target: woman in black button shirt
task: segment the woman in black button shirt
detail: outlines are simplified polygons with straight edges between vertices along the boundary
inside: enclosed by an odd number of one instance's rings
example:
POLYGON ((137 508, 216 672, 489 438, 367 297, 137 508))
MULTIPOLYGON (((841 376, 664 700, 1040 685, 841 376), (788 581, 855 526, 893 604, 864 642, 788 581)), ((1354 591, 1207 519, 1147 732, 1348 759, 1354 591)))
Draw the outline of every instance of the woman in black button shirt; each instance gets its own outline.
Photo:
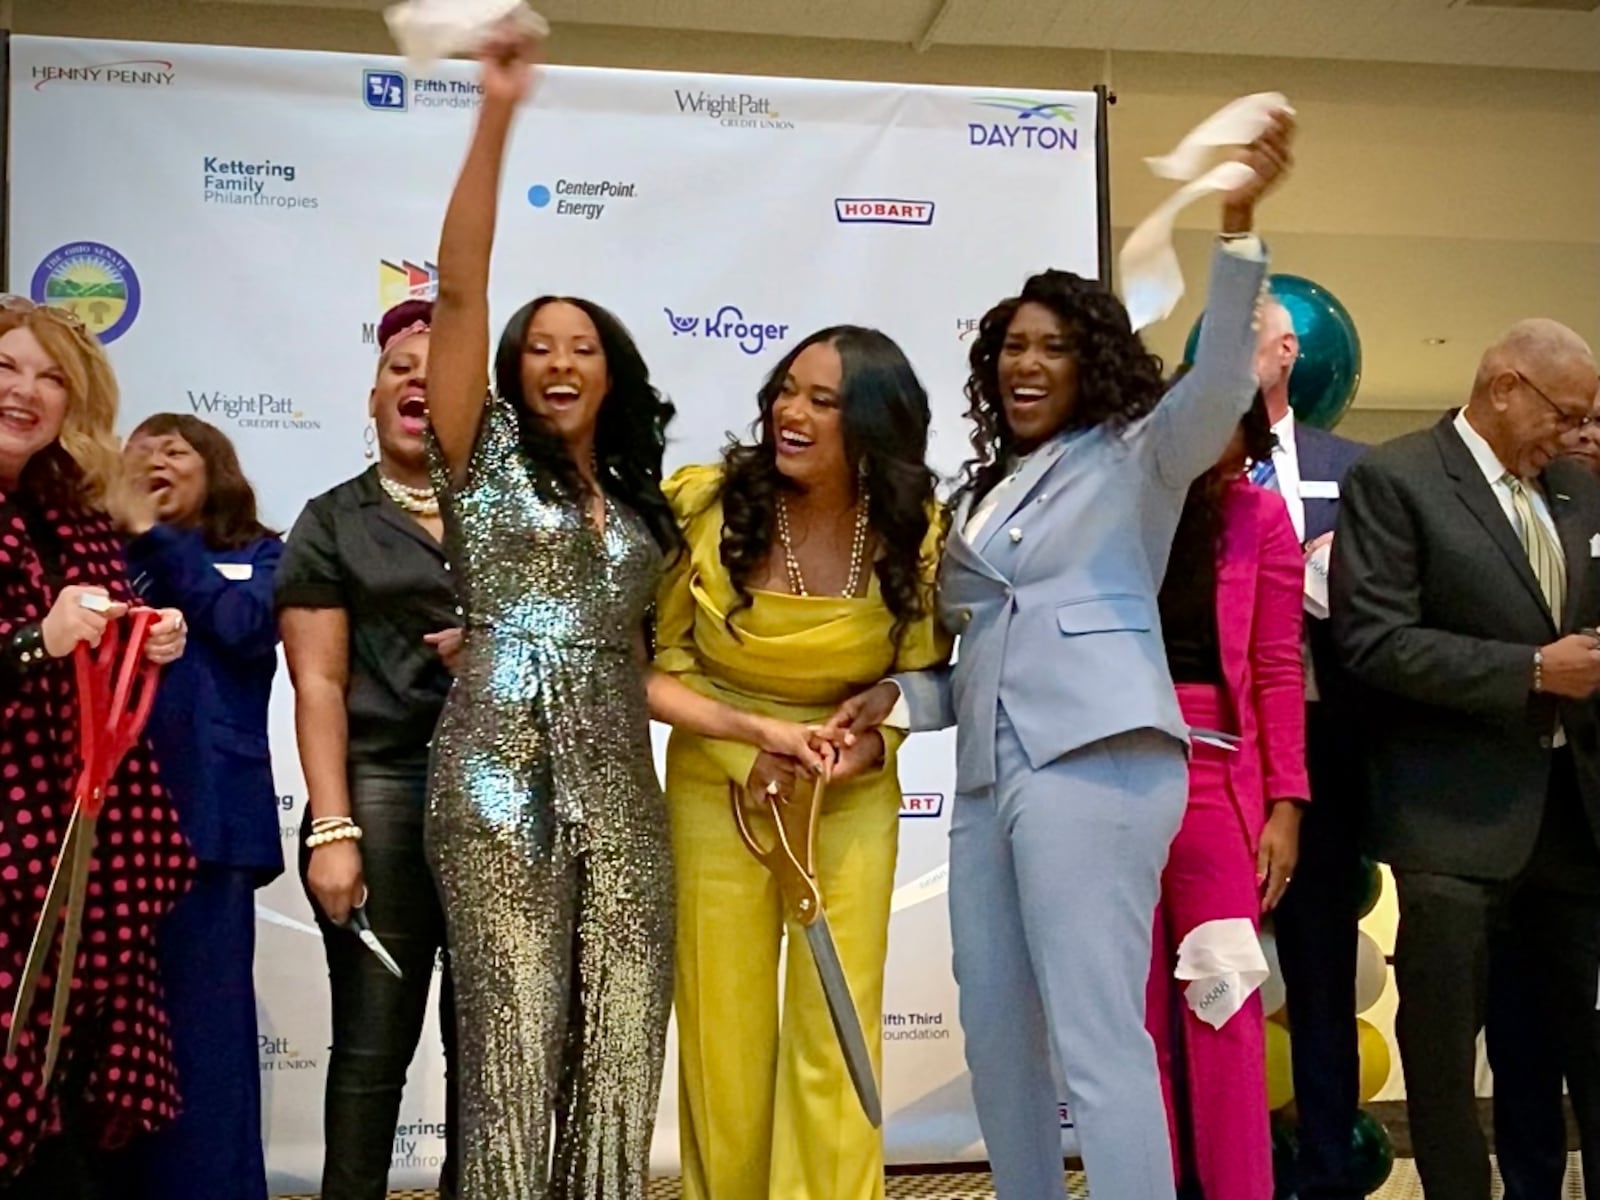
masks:
MULTIPOLYGON (((291 532, 277 576, 276 600, 296 701, 297 740, 308 791, 301 873, 323 934, 332 991, 333 1033, 325 1104, 324 1200, 382 1200, 404 1083, 423 1026, 436 955, 445 945, 445 924, 422 844, 429 743, 452 679, 447 663, 458 642, 458 611, 422 446, 431 303, 409 300, 386 313, 379 327, 380 360, 369 404, 380 454, 377 465, 310 502, 291 532), (397 980, 343 923, 362 905, 373 931, 403 972, 397 980)), ((454 1022, 449 972, 445 974, 440 1017, 447 1072, 447 1147, 439 1188, 446 1199, 454 1194, 454 1022)))

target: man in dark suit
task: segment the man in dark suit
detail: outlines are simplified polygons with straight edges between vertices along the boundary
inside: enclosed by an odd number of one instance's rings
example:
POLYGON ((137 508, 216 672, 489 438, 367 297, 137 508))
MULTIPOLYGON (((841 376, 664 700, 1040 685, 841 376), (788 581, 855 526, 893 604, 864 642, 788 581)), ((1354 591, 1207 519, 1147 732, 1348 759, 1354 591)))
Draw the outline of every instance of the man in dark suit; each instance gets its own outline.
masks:
POLYGON ((1486 1017, 1491 939, 1513 938, 1536 973, 1523 1019, 1553 1029, 1582 1135, 1588 1177, 1600 1180, 1600 724, 1592 699, 1600 686, 1600 640, 1587 631, 1600 623, 1600 484, 1581 466, 1559 458, 1562 437, 1588 419, 1599 386, 1593 354, 1574 332, 1551 321, 1517 324, 1483 355, 1467 407, 1431 428, 1370 451, 1348 476, 1333 550, 1332 631, 1344 667, 1364 686, 1362 744, 1368 775, 1373 843, 1395 874, 1401 915, 1395 960, 1400 1002, 1397 1024, 1419 1175, 1433 1200, 1490 1200, 1490 1171, 1474 1097, 1475 1041, 1486 1017))
POLYGON ((1313 802, 1305 808, 1294 878, 1273 918, 1280 963, 1287 989, 1299 1125, 1296 1179, 1299 1200, 1360 1200, 1362 1191, 1351 1176, 1352 1133, 1358 1104, 1359 1079, 1354 995, 1360 896, 1361 804, 1343 715, 1343 693, 1325 608, 1325 547, 1332 541, 1343 478, 1365 449, 1361 444, 1297 422, 1289 402, 1289 382, 1300 344, 1289 313, 1279 301, 1270 298, 1261 306, 1255 366, 1276 440, 1272 461, 1255 465, 1251 478, 1282 493, 1307 559, 1306 629, 1308 641, 1307 750, 1313 802))

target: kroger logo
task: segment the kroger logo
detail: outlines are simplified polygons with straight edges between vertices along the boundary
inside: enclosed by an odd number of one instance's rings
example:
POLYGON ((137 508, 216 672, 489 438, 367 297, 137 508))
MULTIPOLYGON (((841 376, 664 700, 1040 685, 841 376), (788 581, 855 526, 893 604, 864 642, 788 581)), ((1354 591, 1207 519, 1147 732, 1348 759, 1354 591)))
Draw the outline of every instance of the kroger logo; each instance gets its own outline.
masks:
POLYGON ((839 198, 834 201, 837 222, 842 223, 869 223, 932 226, 935 207, 934 202, 883 198, 839 198))
POLYGON ((944 798, 942 794, 903 794, 899 813, 902 818, 935 818, 941 815, 944 798))
POLYGON ((669 307, 664 309, 674 335, 727 340, 735 343, 747 355, 758 355, 769 343, 775 343, 787 337, 790 325, 747 321, 739 307, 724 304, 714 315, 703 317, 684 317, 676 315, 669 307))
POLYGON ((1073 105, 1063 102, 1008 96, 985 96, 974 99, 975 106, 986 110, 986 120, 969 122, 969 146, 1050 151, 1076 151, 1080 143, 1073 105), (1004 113, 1007 119, 997 119, 996 114, 1004 113))

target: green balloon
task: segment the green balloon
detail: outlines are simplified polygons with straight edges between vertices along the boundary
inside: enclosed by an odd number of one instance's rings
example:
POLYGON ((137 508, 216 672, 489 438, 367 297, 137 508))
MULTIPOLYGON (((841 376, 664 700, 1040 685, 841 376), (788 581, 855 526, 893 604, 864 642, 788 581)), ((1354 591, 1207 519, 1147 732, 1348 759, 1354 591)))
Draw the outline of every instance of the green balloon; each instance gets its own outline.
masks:
POLYGON ((1393 1143, 1387 1130, 1371 1113, 1364 1109, 1358 1112, 1353 1132, 1352 1155, 1350 1167, 1353 1180, 1366 1196, 1374 1193, 1387 1181, 1392 1171, 1395 1157, 1393 1143))
MULTIPOLYGON (((1298 276, 1274 274, 1269 277, 1270 290, 1289 312, 1299 339, 1300 352, 1289 381, 1290 403, 1298 421, 1320 429, 1333 429, 1354 401, 1359 385, 1362 367, 1361 341, 1351 316, 1339 300, 1319 284, 1298 276)), ((1185 345, 1184 362, 1193 363, 1201 324, 1198 319, 1185 345)))
POLYGON ((1371 859, 1363 856, 1360 861, 1360 904, 1358 912, 1359 917, 1364 918, 1374 910, 1378 903, 1383 891, 1383 879, 1377 863, 1371 859))
POLYGON ((1274 1200, 1293 1200, 1296 1188, 1296 1163, 1298 1152, 1298 1140, 1296 1124, 1293 1119, 1282 1113, 1273 1113, 1271 1119, 1272 1155, 1274 1182, 1274 1200))

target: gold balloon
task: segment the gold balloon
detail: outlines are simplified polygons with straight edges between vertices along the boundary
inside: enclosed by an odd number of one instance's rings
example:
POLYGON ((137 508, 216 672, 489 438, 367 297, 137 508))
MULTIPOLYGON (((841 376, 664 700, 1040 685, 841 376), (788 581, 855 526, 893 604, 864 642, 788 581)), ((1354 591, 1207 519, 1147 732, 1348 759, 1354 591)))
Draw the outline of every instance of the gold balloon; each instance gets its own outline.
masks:
POLYGON ((1388 1042, 1376 1026, 1362 1018, 1357 1018, 1359 1066, 1359 1102, 1365 1104, 1373 1100, 1387 1084, 1392 1071, 1392 1058, 1388 1042))
POLYGON ((1275 1111, 1282 1109, 1293 1101, 1294 1097, 1290 1035, 1288 1030, 1274 1022, 1268 1022, 1265 1027, 1266 1037, 1267 1087, 1270 1110, 1275 1111))

